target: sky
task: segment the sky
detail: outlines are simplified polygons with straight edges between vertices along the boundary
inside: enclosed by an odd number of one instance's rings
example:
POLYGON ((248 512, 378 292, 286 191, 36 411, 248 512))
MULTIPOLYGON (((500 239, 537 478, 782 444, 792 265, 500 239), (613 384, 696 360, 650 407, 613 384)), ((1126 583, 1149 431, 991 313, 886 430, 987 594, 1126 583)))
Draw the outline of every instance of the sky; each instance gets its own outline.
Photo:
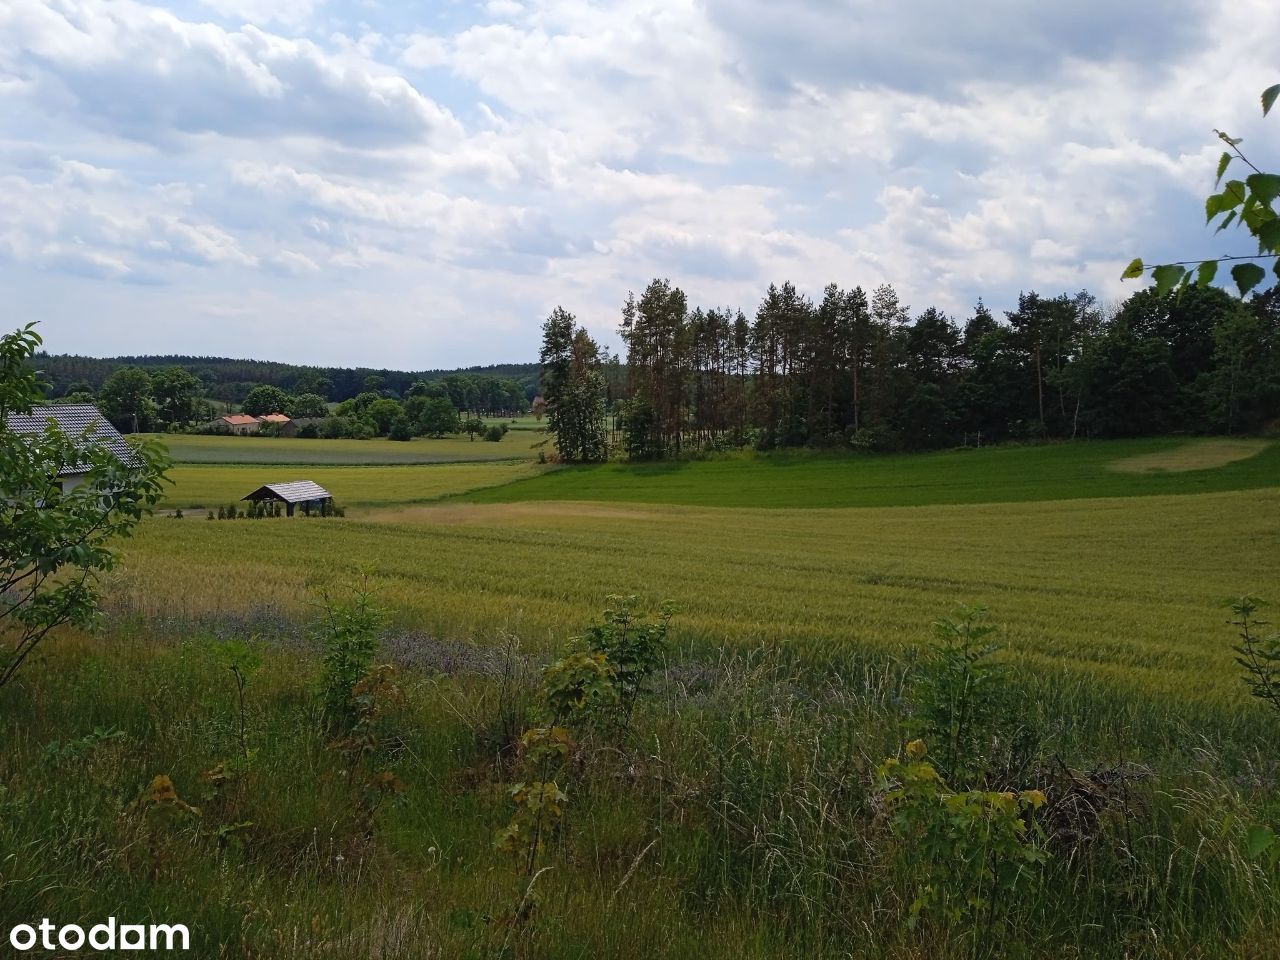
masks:
POLYGON ((1213 188, 1220 127, 1274 159, 1278 127, 1264 127, 1257 97, 1275 81, 1280 5, 1272 0, 970 0, 486 0, 174 0, 3 0, 0 4, 0 280, 9 327, 37 319, 49 350, 102 356, 147 353, 250 357, 300 363, 427 369, 536 359, 541 319, 560 304, 613 348, 622 302, 654 277, 671 278, 697 304, 754 310, 769 283, 789 280, 816 299, 825 285, 893 285, 916 312, 935 305, 963 322, 980 296, 995 311, 1010 308, 1024 289, 1054 294, 1088 288, 1105 301, 1133 291, 1117 279, 1126 262, 1254 252, 1246 235, 1205 230, 1202 200, 1213 188))

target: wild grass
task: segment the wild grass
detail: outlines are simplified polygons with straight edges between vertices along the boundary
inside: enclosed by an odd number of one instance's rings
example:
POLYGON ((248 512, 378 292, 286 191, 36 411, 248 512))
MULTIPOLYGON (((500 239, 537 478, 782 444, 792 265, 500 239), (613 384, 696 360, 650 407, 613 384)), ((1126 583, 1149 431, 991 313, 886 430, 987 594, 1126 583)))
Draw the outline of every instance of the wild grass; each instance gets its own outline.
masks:
POLYGON ((829 508, 1042 501, 1064 499, 1185 494, 1272 487, 1280 480, 1280 443, 1270 442, 1249 458, 1228 463, 1208 462, 1176 472, 1121 472, 1112 467, 1138 456, 1182 456, 1187 440, 1164 438, 1154 440, 1077 442, 1023 447, 959 450, 924 455, 860 456, 821 454, 734 455, 705 461, 588 466, 473 495, 473 502, 499 502, 568 500, 653 503, 752 508, 829 508))
POLYGON ((192 435, 153 435, 165 443, 174 459, 179 463, 224 464, 386 465, 393 464, 424 464, 536 459, 538 450, 534 446, 544 438, 513 430, 496 443, 478 437, 473 440, 464 435, 441 438, 415 438, 409 441, 281 438, 250 436, 192 435))
MULTIPOLYGON (((1266 817, 1273 780, 1246 782, 1207 740, 1195 756, 1132 752, 1144 769, 1083 841, 1061 842, 1046 870, 1044 894, 1001 906, 1005 920, 976 937, 968 924, 913 927, 907 921, 916 883, 879 811, 873 766, 902 747, 911 691, 898 667, 847 655, 817 672, 776 649, 754 647, 691 660, 678 654, 636 711, 632 736, 618 748, 586 750, 565 785, 571 794, 563 827, 548 847, 530 911, 516 914, 528 884, 491 843, 507 814, 508 769, 491 734, 514 684, 527 697, 528 675, 406 672, 396 769, 405 791, 368 825, 356 814, 344 767, 319 731, 315 655, 311 649, 257 644, 265 663, 245 691, 253 762, 239 779, 215 793, 203 775, 239 750, 235 687, 204 636, 154 640, 128 626, 97 642, 70 635, 8 691, 0 709, 0 850, 0 929, 46 916, 87 926, 106 916, 190 925, 195 956, 322 958, 780 958, 1103 957, 1107 958, 1272 957, 1280 925, 1280 876, 1243 853, 1246 827, 1266 817), (181 798, 202 808, 200 817, 154 819, 133 802, 157 773, 170 776, 181 798)), ((1062 763, 1087 776, 1097 756, 1076 740, 1054 743, 1031 777, 1040 784, 1062 763)), ((1239 744, 1273 744, 1277 728, 1262 722, 1239 744)), ((1051 726, 1068 718, 1050 712, 1027 720, 1051 726)), ((1167 715, 1165 705, 1146 705, 1152 723, 1167 715)))

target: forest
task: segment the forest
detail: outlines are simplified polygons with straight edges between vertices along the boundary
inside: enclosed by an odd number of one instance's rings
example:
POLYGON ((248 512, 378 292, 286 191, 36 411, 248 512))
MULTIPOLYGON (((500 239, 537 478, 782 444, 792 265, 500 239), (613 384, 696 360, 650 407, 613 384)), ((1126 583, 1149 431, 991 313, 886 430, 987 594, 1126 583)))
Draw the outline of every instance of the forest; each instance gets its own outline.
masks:
POLYGON ((828 285, 816 303, 790 283, 770 286, 755 312, 691 306, 685 293, 666 279, 654 279, 639 297, 627 296, 619 327, 626 359, 608 356, 570 314, 558 308, 543 325, 543 391, 564 460, 599 460, 620 449, 632 459, 662 459, 699 451, 751 446, 761 449, 808 447, 893 451, 1046 439, 1116 438, 1177 433, 1245 433, 1267 428, 1280 414, 1280 292, 1273 289, 1244 302, 1215 287, 1194 285, 1172 293, 1147 288, 1110 307, 1088 292, 1050 297, 1031 292, 1020 295, 1016 308, 998 317, 980 301, 962 323, 932 306, 914 313, 889 284, 867 291, 828 285))
POLYGON ((334 403, 349 399, 368 389, 370 379, 376 379, 380 389, 385 389, 398 396, 406 394, 416 381, 435 382, 457 374, 483 379, 517 380, 530 402, 536 393, 537 369, 533 364, 502 364, 471 367, 457 370, 435 369, 413 372, 386 369, 308 366, 259 360, 181 355, 152 355, 103 358, 41 352, 32 359, 50 386, 50 396, 59 397, 72 392, 94 393, 120 368, 139 368, 151 374, 163 369, 181 368, 202 381, 204 397, 227 404, 241 404, 253 386, 268 385, 296 394, 315 393, 334 403))

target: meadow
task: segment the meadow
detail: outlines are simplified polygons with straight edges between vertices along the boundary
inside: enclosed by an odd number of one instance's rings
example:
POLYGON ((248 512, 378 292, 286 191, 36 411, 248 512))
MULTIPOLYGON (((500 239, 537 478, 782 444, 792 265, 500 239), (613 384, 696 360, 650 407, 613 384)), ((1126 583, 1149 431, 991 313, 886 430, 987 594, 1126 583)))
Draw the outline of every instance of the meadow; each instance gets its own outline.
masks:
POLYGON ((178 464, 168 506, 226 503, 267 479, 314 478, 350 507, 345 517, 208 521, 197 511, 144 521, 108 582, 105 633, 63 635, 35 660, 0 714, 0 922, 54 914, 68 921, 104 914, 194 919, 203 956, 333 958, 861 958, 1090 957, 1155 959, 1280 957, 1280 863, 1259 844, 1280 821, 1280 712, 1246 695, 1223 602, 1247 593, 1280 598, 1280 443, 1157 440, 960 451, 913 457, 745 456, 673 465, 554 468, 531 462, 421 465, 178 464), (891 822, 875 769, 921 731, 935 621, 968 604, 985 604, 1005 686, 992 725, 990 790, 1045 790, 1040 866, 950 914, 916 917, 923 884, 940 870, 965 890, 964 864, 1001 856, 987 826, 925 862, 891 822), (642 694, 625 734, 577 725, 560 826, 526 864, 494 848, 525 770, 516 738, 536 717, 542 667, 597 618, 610 593, 677 602, 665 663, 642 694), (348 748, 322 731, 316 701, 325 620, 315 604, 355 582, 369 590, 389 617, 379 656, 398 665, 399 694, 382 718, 397 792, 371 805, 348 748), (224 642, 243 641, 260 658, 239 701, 224 642), (148 802, 146 787, 160 773, 200 815, 148 802))
POLYGON ((714 459, 633 465, 616 463, 584 467, 472 496, 474 503, 555 500, 614 501, 756 508, 817 508, 967 504, 1199 493, 1273 487, 1280 476, 1280 441, 1162 438, 952 450, 928 454, 863 457, 815 454, 728 455, 714 459))
POLYGON ((178 463, 168 473, 173 482, 164 501, 165 508, 181 509, 202 517, 205 511, 231 504, 264 484, 304 479, 311 480, 326 488, 343 507, 392 506, 436 500, 449 495, 475 491, 491 485, 506 484, 545 472, 549 467, 528 460, 489 462, 482 461, 441 465, 409 464, 373 466, 320 466, 296 463, 270 464, 206 464, 178 463))
POLYGON ((408 441, 334 439, 313 439, 181 434, 167 435, 140 435, 162 440, 175 461, 181 463, 222 464, 384 465, 397 464, 421 464, 532 459, 537 457, 538 446, 546 437, 511 429, 501 441, 493 442, 463 435, 438 438, 419 437, 408 441))

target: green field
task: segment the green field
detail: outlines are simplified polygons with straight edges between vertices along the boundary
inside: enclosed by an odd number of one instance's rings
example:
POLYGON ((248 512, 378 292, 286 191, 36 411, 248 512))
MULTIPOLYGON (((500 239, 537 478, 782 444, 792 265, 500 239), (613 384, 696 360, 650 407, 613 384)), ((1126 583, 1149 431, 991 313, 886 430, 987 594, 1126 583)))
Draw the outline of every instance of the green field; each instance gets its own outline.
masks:
POLYGON ((426 464, 403 464, 387 466, 319 466, 304 464, 177 464, 168 472, 173 485, 169 487, 164 503, 165 508, 212 509, 237 501, 263 484, 309 479, 326 488, 340 505, 347 507, 391 506, 435 500, 447 496, 532 477, 551 468, 528 461, 500 461, 436 465, 426 464))
POLYGON ((152 435, 163 441, 177 463, 240 464, 376 465, 381 464, 421 464, 532 459, 537 457, 537 444, 544 438, 512 430, 499 442, 470 439, 465 435, 438 439, 418 438, 403 442, 381 439, 361 440, 341 439, 337 440, 208 435, 152 435))
POLYGON ((764 508, 826 508, 1046 501, 1063 499, 1188 494, 1273 487, 1280 483, 1280 442, 1256 442, 1251 455, 1213 467, 1214 455, 1238 457, 1240 451, 1213 440, 1162 439, 1158 440, 1080 442, 1051 445, 950 451, 924 455, 880 456, 774 455, 641 465, 619 464, 572 468, 509 487, 491 489, 468 498, 476 502, 581 501, 663 503, 705 506, 764 508), (1155 467, 1129 466, 1134 457, 1155 457, 1155 467), (1206 451, 1207 455, 1189 459, 1183 451, 1206 451), (1174 469, 1160 468, 1163 462, 1173 463, 1174 469))
MULTIPOLYGON (((1280 713, 1246 694, 1223 601, 1248 593, 1280 599, 1280 494, 1276 442, 1160 440, 963 451, 916 457, 752 456, 667 466, 556 468, 531 462, 355 465, 179 463, 167 507, 227 502, 268 480, 316 479, 351 508, 345 517, 207 521, 199 511, 143 521, 107 582, 104 634, 65 633, 31 659, 0 715, 0 928, 41 916, 181 919, 194 925, 194 955, 311 960, 582 960, 791 960, 996 960, 1049 957, 1077 960, 1271 960, 1280 956, 1280 864, 1264 844, 1280 824, 1276 787, 1280 713), (559 827, 508 853, 494 845, 520 797, 545 776, 519 745, 524 730, 548 721, 544 663, 567 649, 615 593, 677 601, 669 648, 622 729, 579 711, 555 716, 572 730, 572 760, 553 772, 559 827), (945 773, 921 804, 940 818, 924 830, 897 826, 877 767, 923 733, 935 620, 975 602, 987 606, 1002 667, 990 729, 974 743, 980 774, 945 773), (319 615, 317 598, 361 581, 390 616, 377 656, 398 664, 387 700, 347 737, 322 724, 319 632, 332 645, 350 620, 319 615), (148 787, 160 773, 200 812, 147 806, 148 787), (974 802, 1003 810, 1031 787, 1048 797, 1040 812, 963 814, 974 802), (1036 861, 1011 860, 992 827, 997 821, 1037 852, 1036 861), (240 693, 226 637, 258 657, 240 693), (919 920, 914 906, 933 889, 954 911, 919 920)), ((948 727, 926 732, 930 762, 948 727)))
MULTIPOLYGON (((312 468, 304 473, 359 510, 345 520, 235 524, 150 521, 128 548, 129 603, 147 610, 153 596, 199 613, 241 604, 301 608, 309 580, 319 574, 336 578, 360 563, 375 566, 378 589, 405 625, 457 636, 509 626, 550 645, 565 623, 587 619, 608 592, 633 592, 680 602, 684 634, 712 643, 787 643, 818 654, 853 648, 900 651, 924 641, 931 621, 959 603, 986 603, 1003 626, 1002 642, 1025 663, 1185 700, 1240 699, 1232 662, 1221 649, 1221 600, 1237 593, 1271 594, 1280 579, 1280 510, 1274 473, 1280 449, 1275 443, 1251 459, 1193 472, 1139 474, 1111 469, 1126 458, 1178 449, 1163 441, 971 451, 912 458, 760 458, 688 464, 673 469, 609 467, 548 470, 534 464, 312 468), (209 563, 223 571, 214 590, 204 582, 209 563), (752 507, 689 506, 704 499, 752 507), (579 503, 558 500, 577 489, 579 503), (431 501, 469 491, 461 500, 431 501)), ((302 478, 243 466, 179 466, 170 505, 227 503, 262 482, 302 478)))

